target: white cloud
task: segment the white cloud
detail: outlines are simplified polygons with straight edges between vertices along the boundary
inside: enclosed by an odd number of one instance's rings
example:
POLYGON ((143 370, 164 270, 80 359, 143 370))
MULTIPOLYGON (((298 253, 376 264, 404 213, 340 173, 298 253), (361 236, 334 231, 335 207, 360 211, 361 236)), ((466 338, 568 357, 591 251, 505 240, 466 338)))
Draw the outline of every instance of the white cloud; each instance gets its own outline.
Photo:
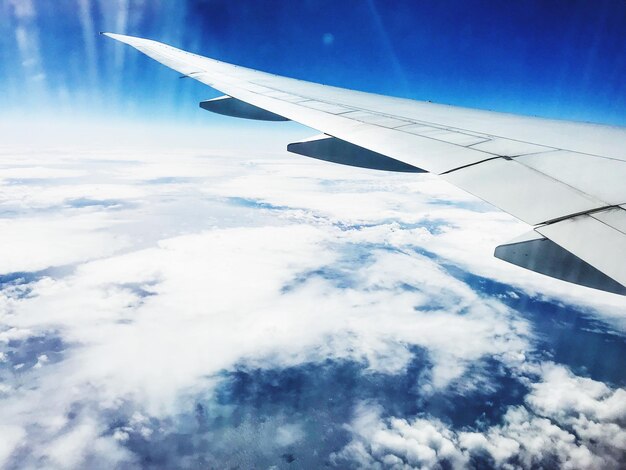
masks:
MULTIPOLYGON (((613 390, 603 383, 586 378, 574 376, 562 367, 546 366, 542 371, 543 381, 534 385, 529 401, 533 408, 543 415, 550 416, 560 421, 566 421, 574 418, 581 413, 593 420, 608 421, 626 421, 626 390, 621 389, 613 390)), ((626 450, 626 438, 623 446, 626 450)))
POLYGON ((26 167, 17 167, 2 169, 0 171, 0 179, 10 179, 57 178, 83 176, 86 173, 83 171, 72 169, 47 168, 42 166, 28 166, 26 167))
POLYGON ((70 217, 48 216, 0 220, 0 272, 7 273, 42 270, 52 266, 64 265, 112 254, 128 244, 124 237, 103 230, 108 226, 99 214, 86 214, 70 217))
POLYGON ((18 426, 6 425, 0 425, 0 466, 4 466, 11 454, 23 441, 26 435, 24 429, 18 426))
POLYGON ((397 468, 443 468, 444 464, 456 468, 464 468, 475 459, 490 459, 497 468, 536 468, 546 466, 576 469, 593 469, 598 468, 619 469, 626 454, 626 434, 621 426, 624 422, 624 389, 611 389, 602 383, 574 375, 562 366, 546 363, 541 366, 540 381, 531 385, 531 392, 526 397, 526 406, 511 406, 503 416, 501 424, 493 425, 483 431, 458 431, 431 417, 420 417, 409 420, 382 416, 383 410, 375 405, 363 403, 356 409, 354 418, 349 427, 353 441, 332 456, 335 463, 358 462, 364 467, 397 468))
POLYGON ((304 438, 304 432, 301 425, 295 424, 285 424, 277 428, 275 440, 278 445, 282 447, 286 447, 291 445, 300 441, 304 438))
POLYGON ((348 462, 356 462, 363 468, 434 468, 444 461, 453 469, 465 468, 469 461, 468 455, 458 448, 455 435, 440 422, 436 420, 416 419, 409 423, 405 420, 393 418, 387 422, 381 419, 382 410, 375 406, 360 404, 356 410, 354 419, 348 428, 355 438, 343 449, 332 456, 333 463, 339 466, 348 462))

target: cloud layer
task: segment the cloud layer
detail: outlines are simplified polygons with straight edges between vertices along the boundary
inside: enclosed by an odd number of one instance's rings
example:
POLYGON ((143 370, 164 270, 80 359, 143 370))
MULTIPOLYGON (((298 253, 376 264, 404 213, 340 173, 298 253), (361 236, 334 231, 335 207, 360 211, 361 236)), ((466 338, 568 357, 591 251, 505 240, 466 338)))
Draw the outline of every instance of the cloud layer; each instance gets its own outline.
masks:
POLYGON ((528 229, 524 225, 429 176, 384 174, 339 167, 273 152, 228 156, 196 148, 169 151, 79 150, 39 151, 3 149, 0 233, 0 393, 2 398, 0 462, 8 468, 137 467, 227 465, 428 468, 485 465, 508 468, 555 464, 573 468, 618 467, 624 458, 625 376, 612 370, 603 378, 578 357, 557 365, 542 336, 540 316, 558 321, 556 311, 579 319, 571 334, 595 326, 594 341, 613 341, 609 354, 624 348, 623 299, 530 274, 491 258, 493 247, 528 229))

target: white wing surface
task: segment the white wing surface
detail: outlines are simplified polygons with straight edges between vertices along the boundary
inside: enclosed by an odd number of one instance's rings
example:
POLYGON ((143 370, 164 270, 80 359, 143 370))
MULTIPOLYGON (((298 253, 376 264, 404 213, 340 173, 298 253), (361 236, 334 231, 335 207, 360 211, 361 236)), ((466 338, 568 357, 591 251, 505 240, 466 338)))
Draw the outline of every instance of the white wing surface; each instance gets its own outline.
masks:
POLYGON ((109 33, 103 34, 130 45, 159 62, 224 93, 224 97, 200 103, 204 109, 231 116, 275 121, 292 120, 322 132, 321 136, 290 144, 290 151, 315 158, 355 166, 394 171, 431 172, 533 226, 532 233, 496 248, 496 257, 544 274, 571 282, 620 294, 626 294, 626 129, 606 126, 543 119, 455 107, 348 90, 274 75, 207 58, 151 40, 109 33))

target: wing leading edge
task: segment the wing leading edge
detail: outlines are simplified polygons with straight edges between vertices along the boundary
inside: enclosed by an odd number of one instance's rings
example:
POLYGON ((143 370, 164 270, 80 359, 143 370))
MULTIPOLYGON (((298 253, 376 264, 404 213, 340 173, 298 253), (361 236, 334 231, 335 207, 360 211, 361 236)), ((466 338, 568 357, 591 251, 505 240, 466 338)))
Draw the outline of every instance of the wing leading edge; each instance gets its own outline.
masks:
POLYGON ((333 162, 383 170, 433 173, 533 226, 535 230, 521 241, 512 241, 497 248, 496 256, 514 264, 573 283, 626 295, 626 134, 626 129, 518 116, 446 106, 343 89, 279 76, 222 62, 185 51, 152 40, 109 33, 102 34, 132 46, 162 64, 224 93, 224 97, 200 103, 204 109, 232 116, 276 121, 293 120, 322 132, 322 136, 289 145, 289 151, 333 162))

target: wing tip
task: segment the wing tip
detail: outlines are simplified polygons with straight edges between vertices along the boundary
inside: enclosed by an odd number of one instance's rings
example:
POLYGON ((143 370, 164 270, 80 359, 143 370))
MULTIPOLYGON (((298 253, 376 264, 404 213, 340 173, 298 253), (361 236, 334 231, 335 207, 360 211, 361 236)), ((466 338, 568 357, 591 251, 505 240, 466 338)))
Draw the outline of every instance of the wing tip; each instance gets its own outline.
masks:
POLYGON ((128 40, 133 39, 138 39, 131 36, 124 35, 116 33, 102 31, 98 34, 123 42, 128 42, 128 40))

